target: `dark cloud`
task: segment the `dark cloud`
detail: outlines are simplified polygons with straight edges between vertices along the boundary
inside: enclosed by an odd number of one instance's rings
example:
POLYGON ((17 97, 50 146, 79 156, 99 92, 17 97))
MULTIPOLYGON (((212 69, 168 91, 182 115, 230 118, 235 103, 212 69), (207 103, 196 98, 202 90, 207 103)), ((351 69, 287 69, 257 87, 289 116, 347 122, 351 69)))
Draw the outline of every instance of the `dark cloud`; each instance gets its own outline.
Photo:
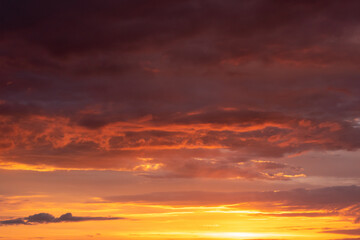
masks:
MULTIPOLYGON (((193 56, 192 60, 201 63, 221 60, 225 52, 225 57, 244 57, 249 58, 260 57, 266 59, 274 55, 280 58, 292 57, 295 61, 305 58, 320 62, 329 59, 323 55, 336 43, 341 43, 339 37, 347 33, 348 29, 355 27, 359 18, 354 10, 359 5, 357 1, 350 1, 345 4, 335 1, 331 1, 326 4, 322 1, 304 1, 300 3, 293 3, 285 1, 259 1, 248 3, 229 1, 225 3, 214 1, 157 1, 151 4, 145 1, 110 1, 101 2, 93 1, 87 2, 86 6, 80 1, 74 1, 70 3, 50 3, 46 1, 37 1, 30 4, 25 1, 16 4, 9 1, 2 1, 2 8, 3 24, 1 28, 4 36, 11 38, 22 38, 29 43, 43 47, 52 53, 58 55, 80 53, 92 51, 119 49, 123 51, 137 51, 149 48, 164 48, 181 39, 186 43, 183 49, 177 51, 173 48, 167 52, 172 58, 178 61, 187 62, 193 56), (212 41, 205 43, 201 41, 204 35, 214 36, 212 41), (294 50, 307 48, 311 50, 298 52, 294 50), (185 41, 197 37, 201 39, 198 41, 185 41), (216 48, 215 53, 210 52, 209 47, 216 48), (325 46, 315 48, 320 42, 325 46), (278 13, 275 17, 273 11, 278 13), (259 40, 258 36, 264 37, 259 40), (327 40, 330 36, 332 41, 327 40)), ((344 57, 338 52, 331 52, 332 56, 339 58, 344 57)), ((352 53, 348 50, 347 54, 352 53)))
POLYGON ((58 218, 57 218, 50 214, 46 213, 40 213, 32 215, 31 215, 27 217, 0 221, 0 225, 20 225, 18 224, 29 225, 39 223, 49 223, 68 222, 72 222, 91 221, 114 220, 124 219, 125 218, 117 217, 80 217, 74 216, 70 213, 67 213, 62 215, 58 218))
POLYGON ((23 219, 27 220, 27 223, 33 223, 31 222, 38 223, 45 223, 54 222, 56 218, 52 215, 47 213, 38 213, 40 214, 35 214, 25 218, 23 219))
POLYGON ((93 221, 110 220, 114 220, 123 219, 125 218, 117 217, 79 217, 73 216, 71 213, 68 213, 61 215, 59 218, 55 219, 55 222, 71 222, 88 221, 93 221))
POLYGON ((88 1, 54 2, 39 0, 32 2, 3 0, 0 9, 0 67, 0 147, 2 159, 10 159, 14 162, 60 168, 112 169, 140 172, 148 168, 152 171, 143 175, 154 177, 192 177, 286 179, 285 175, 299 174, 294 168, 273 159, 310 151, 358 150, 360 146, 359 109, 359 31, 360 17, 356 10, 360 5, 358 1, 303 1, 299 2, 279 1, 153 1, 88 1), (142 162, 140 158, 152 159, 151 164, 142 162), (237 163, 249 162, 244 168, 237 163), (262 160, 256 164, 251 160, 262 160), (210 159, 215 152, 216 159, 210 159))
POLYGON ((26 222, 21 218, 16 218, 18 219, 5 220, 1 221, 0 224, 1 225, 14 225, 23 224, 27 224, 27 222, 26 222))

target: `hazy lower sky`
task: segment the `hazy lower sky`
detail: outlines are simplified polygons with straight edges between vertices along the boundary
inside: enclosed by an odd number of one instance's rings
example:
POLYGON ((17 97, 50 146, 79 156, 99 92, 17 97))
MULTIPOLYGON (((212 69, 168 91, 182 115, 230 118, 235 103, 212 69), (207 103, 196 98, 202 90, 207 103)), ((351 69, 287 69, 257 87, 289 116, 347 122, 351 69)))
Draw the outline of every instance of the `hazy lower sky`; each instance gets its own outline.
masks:
POLYGON ((75 0, 67 1, 31 0, 0 0, 0 239, 13 240, 45 239, 50 240, 179 240, 183 239, 322 240, 360 240, 360 0, 301 0, 75 0))

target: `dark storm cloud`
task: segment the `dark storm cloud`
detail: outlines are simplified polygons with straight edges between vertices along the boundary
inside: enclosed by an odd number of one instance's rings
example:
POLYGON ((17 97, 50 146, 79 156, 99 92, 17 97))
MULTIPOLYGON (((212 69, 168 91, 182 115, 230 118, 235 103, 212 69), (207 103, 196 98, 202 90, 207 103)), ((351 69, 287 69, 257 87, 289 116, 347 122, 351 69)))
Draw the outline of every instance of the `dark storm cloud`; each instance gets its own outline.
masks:
MULTIPOLYGON (((220 49, 217 54, 224 53, 235 56, 251 57, 262 53, 264 58, 270 55, 281 56, 294 55, 295 59, 305 57, 322 60, 322 48, 314 52, 293 52, 294 48, 302 48, 314 46, 319 42, 325 43, 328 37, 333 37, 325 47, 332 47, 332 43, 349 28, 356 26, 359 19, 356 9, 360 4, 356 1, 349 1, 345 4, 338 1, 304 1, 300 2, 276 1, 257 1, 249 2, 229 1, 225 2, 211 1, 155 1, 150 3, 146 1, 87 1, 85 5, 82 1, 62 2, 55 3, 41 0, 32 2, 22 1, 2 1, 2 36, 15 38, 20 36, 30 43, 41 46, 55 54, 68 54, 106 49, 137 50, 150 47, 159 47, 170 44, 174 41, 199 36, 207 32, 216 31, 216 38, 227 40, 223 42, 213 42, 210 46, 220 49), (240 43, 239 47, 234 49, 235 42, 240 43), (255 37, 259 35, 263 35, 262 40, 255 37), (274 50, 269 47, 275 44, 274 50), (241 48, 244 44, 247 48, 241 48)), ((207 48, 203 50, 196 45, 197 41, 188 41, 187 49, 195 49, 195 59, 202 63, 208 59, 207 48)), ((188 60, 194 52, 189 53, 184 50, 177 52, 171 51, 175 58, 188 60)), ((325 57, 324 62, 329 58, 325 57)))
POLYGON ((50 214, 46 213, 39 213, 37 214, 31 215, 27 217, 14 219, 0 221, 0 225, 20 225, 18 224, 29 225, 39 223, 51 223, 68 222, 72 222, 91 221, 114 220, 124 219, 125 218, 117 217, 80 217, 74 216, 70 213, 67 213, 62 215, 58 218, 57 218, 50 214))
POLYGON ((360 147, 359 94, 360 90, 358 65, 359 59, 360 22, 358 1, 225 1, 98 1, 18 1, 2 0, 0 4, 0 65, 2 69, 0 76, 0 149, 4 159, 31 165, 43 165, 61 168, 119 169, 128 171, 159 170, 162 174, 144 173, 151 177, 208 177, 286 179, 285 175, 293 175, 296 171, 287 165, 267 160, 310 151, 356 150, 360 147), (152 158, 151 164, 142 162, 139 158, 152 158), (249 162, 245 167, 238 163, 249 162), (250 162, 262 158, 262 162, 250 162), (216 159, 211 158, 216 151, 216 159))

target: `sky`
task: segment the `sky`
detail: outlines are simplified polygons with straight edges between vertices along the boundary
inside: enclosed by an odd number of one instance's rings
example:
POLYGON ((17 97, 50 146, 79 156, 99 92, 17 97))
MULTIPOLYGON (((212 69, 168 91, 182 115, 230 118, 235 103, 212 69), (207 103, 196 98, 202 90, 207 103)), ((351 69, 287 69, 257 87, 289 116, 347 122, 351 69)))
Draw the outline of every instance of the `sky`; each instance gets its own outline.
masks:
POLYGON ((248 0, 86 0, 57 1, 39 0, 0 0, 0 240, 32 240, 36 239, 59 240, 218 240, 239 239, 262 240, 360 240, 360 1, 352 0, 248 0))

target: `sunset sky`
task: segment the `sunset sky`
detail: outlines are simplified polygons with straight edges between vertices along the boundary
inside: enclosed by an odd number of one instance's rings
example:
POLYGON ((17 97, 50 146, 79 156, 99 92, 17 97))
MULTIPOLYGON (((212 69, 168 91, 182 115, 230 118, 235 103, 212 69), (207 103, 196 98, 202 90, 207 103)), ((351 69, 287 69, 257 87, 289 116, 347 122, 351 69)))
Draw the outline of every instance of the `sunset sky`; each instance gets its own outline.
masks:
POLYGON ((237 239, 260 240, 360 240, 360 1, 356 0, 55 0, 0 0, 0 240, 186 240, 226 240, 237 239))

